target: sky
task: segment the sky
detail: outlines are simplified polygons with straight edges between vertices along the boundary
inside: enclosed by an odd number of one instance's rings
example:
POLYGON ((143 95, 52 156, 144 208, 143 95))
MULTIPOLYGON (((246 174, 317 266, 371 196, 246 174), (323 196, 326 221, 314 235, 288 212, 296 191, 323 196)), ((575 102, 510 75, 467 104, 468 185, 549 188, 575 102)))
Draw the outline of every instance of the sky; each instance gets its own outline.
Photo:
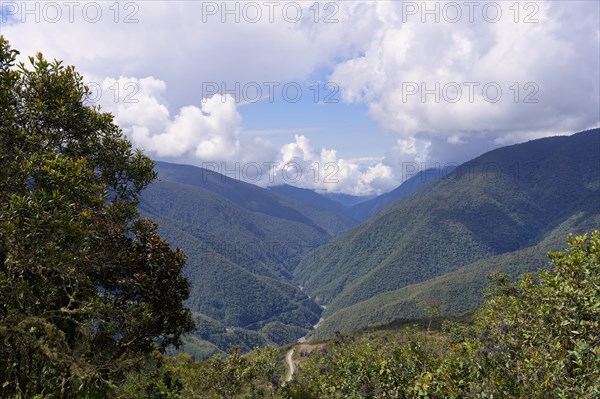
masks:
POLYGON ((0 31, 21 54, 22 59, 41 51, 47 59, 59 59, 79 70, 91 91, 87 102, 113 114, 129 140, 153 159, 202 166, 262 186, 286 183, 323 192, 340 192, 356 195, 380 194, 396 187, 417 170, 460 164, 494 148, 548 136, 568 134, 600 126, 600 1, 135 1, 0 1, 0 31))

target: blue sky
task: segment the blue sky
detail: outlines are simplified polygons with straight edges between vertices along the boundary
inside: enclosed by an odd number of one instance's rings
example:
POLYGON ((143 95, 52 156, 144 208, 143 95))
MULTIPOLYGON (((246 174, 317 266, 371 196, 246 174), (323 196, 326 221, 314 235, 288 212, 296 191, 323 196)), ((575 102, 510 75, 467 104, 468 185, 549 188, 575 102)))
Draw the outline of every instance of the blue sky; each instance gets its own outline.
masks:
POLYGON ((283 172, 292 163, 306 171, 314 164, 335 168, 335 181, 315 180, 308 172, 294 184, 316 190, 364 195, 389 191, 405 180, 402 171, 407 163, 429 168, 437 163, 459 163, 500 146, 558 134, 568 134, 600 125, 600 39, 599 2, 586 1, 539 1, 518 3, 485 1, 471 3, 439 1, 420 2, 402 1, 279 1, 271 11, 265 2, 227 1, 231 14, 222 9, 222 2, 184 1, 73 2, 27 2, 28 12, 23 14, 23 2, 1 1, 0 31, 24 57, 41 50, 48 58, 57 58, 75 66, 98 92, 97 103, 113 115, 133 143, 155 159, 199 165, 209 162, 232 165, 275 163, 275 182, 264 178, 258 184, 286 183, 283 172), (237 81, 241 87, 253 82, 266 91, 268 82, 278 82, 273 98, 248 103, 220 93, 205 99, 205 88, 212 84, 234 88, 237 81), (282 89, 285 84, 301 87, 303 96, 297 103, 286 102, 282 89), (319 100, 335 100, 326 102, 314 100, 315 84, 320 86, 319 100), (298 11, 302 18, 290 18, 298 11))
MULTIPOLYGON (((368 114, 367 106, 363 104, 349 104, 342 101, 340 94, 333 96, 334 91, 321 89, 325 93, 321 97, 332 95, 329 100, 338 102, 316 103, 314 97, 316 90, 314 82, 308 85, 302 85, 303 96, 298 102, 292 103, 281 99, 271 102, 267 100, 241 106, 239 110, 243 118, 244 125, 248 130, 267 131, 272 131, 269 137, 276 145, 280 146, 293 140, 294 134, 305 134, 316 147, 336 148, 341 156, 353 158, 364 157, 380 157, 385 150, 394 144, 394 137, 383 130, 368 114)), ((323 84, 317 84, 322 88, 323 84)))

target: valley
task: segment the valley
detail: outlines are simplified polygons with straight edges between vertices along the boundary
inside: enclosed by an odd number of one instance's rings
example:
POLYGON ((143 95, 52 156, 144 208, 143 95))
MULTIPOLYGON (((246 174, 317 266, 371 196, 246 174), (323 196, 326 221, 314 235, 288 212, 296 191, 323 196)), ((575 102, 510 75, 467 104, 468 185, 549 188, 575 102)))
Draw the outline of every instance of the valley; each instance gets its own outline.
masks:
POLYGON ((514 276, 546 267, 546 252, 560 248, 567 233, 584 233, 600 225, 600 175, 599 162, 600 134, 597 129, 568 136, 546 138, 494 150, 447 171, 421 170, 391 193, 348 206, 310 190, 287 186, 263 188, 195 167, 157 163, 158 180, 143 194, 140 210, 159 223, 162 235, 189 254, 186 272, 192 283, 188 306, 197 313, 195 333, 187 337, 184 350, 202 359, 236 344, 246 351, 258 346, 332 337, 336 331, 352 331, 395 320, 425 317, 431 310, 441 315, 459 314, 480 306, 488 275, 499 270, 514 276))
POLYGON ((396 1, 172 2, 150 1, 64 3, 0 1, 0 398, 19 399, 599 399, 600 392, 600 2, 578 0, 510 2, 396 1))

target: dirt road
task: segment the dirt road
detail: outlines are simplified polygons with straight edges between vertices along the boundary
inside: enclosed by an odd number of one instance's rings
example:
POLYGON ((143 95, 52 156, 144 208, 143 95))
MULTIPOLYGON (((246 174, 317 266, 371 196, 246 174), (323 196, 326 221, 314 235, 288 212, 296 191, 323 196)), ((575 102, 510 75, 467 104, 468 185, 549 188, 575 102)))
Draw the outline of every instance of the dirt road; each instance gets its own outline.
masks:
POLYGON ((285 381, 288 382, 292 380, 294 372, 295 372, 294 366, 292 358, 294 351, 294 349, 292 349, 287 352, 286 357, 286 363, 288 368, 288 372, 285 381))

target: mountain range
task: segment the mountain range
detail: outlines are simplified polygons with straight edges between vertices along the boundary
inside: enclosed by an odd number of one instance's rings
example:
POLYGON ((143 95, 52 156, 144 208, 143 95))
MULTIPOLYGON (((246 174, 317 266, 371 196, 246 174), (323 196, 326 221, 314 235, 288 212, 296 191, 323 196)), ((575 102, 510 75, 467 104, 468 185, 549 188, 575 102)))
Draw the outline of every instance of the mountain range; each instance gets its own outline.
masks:
POLYGON ((156 162, 155 170, 160 178, 143 193, 139 207, 141 213, 159 223, 161 235, 174 245, 183 249, 189 255, 185 274, 191 280, 191 294, 187 304, 196 315, 197 333, 189 338, 186 350, 201 358, 226 349, 231 343, 248 350, 259 344, 288 342, 305 335, 320 318, 321 308, 296 286, 291 282, 296 265, 307 251, 331 240, 333 236, 355 225, 357 221, 350 217, 345 206, 310 191, 289 186, 266 189, 197 167, 156 162))
POLYGON ((191 295, 187 304, 196 315, 197 332, 186 338, 185 350, 200 358, 225 350, 231 343, 246 349, 270 343, 283 344, 308 334, 322 316, 326 319, 312 335, 320 339, 340 330, 351 330, 403 318, 423 317, 432 306, 444 314, 464 312, 478 306, 488 273, 499 269, 514 275, 546 266, 545 252, 562 247, 567 232, 584 232, 600 225, 600 130, 596 129, 567 136, 545 138, 493 150, 453 169, 420 171, 391 192, 374 198, 319 193, 287 185, 262 188, 202 168, 156 162, 159 179, 145 191, 140 203, 141 213, 159 222, 162 236, 189 254, 186 273, 191 282, 191 295))
POLYGON ((389 205, 403 197, 409 194, 426 184, 440 179, 445 176, 453 170, 454 166, 452 165, 445 168, 431 168, 416 172, 402 184, 395 189, 389 192, 365 201, 360 202, 352 205, 348 211, 351 216, 360 221, 365 221, 374 216, 389 205))
POLYGON ((334 331, 361 328, 369 324, 399 318, 426 316, 428 306, 438 304, 443 313, 454 313, 471 309, 478 305, 489 273, 495 270, 507 271, 514 275, 546 266, 546 252, 560 249, 568 232, 579 233, 600 227, 600 131, 596 129, 568 136, 551 137, 496 149, 461 165, 443 178, 425 185, 396 201, 372 218, 315 250, 300 263, 296 270, 296 280, 319 304, 327 306, 320 334, 325 335, 334 331))

